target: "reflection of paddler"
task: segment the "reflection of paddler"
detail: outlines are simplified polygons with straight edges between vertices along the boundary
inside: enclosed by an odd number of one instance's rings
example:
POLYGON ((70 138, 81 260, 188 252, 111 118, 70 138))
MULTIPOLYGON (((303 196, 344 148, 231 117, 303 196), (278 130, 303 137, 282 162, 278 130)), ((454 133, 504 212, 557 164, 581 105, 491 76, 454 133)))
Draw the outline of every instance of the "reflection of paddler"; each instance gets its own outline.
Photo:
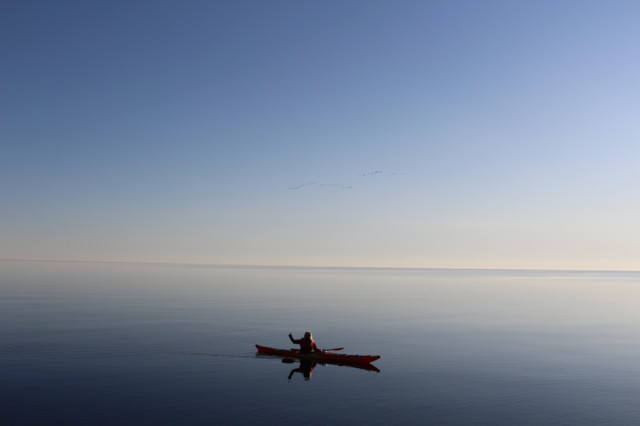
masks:
POLYGON ((296 373, 301 373, 306 381, 312 379, 312 373, 313 369, 317 366, 317 362, 310 361, 306 360, 301 360, 298 368, 292 369, 288 376, 288 380, 291 380, 295 372, 296 373))

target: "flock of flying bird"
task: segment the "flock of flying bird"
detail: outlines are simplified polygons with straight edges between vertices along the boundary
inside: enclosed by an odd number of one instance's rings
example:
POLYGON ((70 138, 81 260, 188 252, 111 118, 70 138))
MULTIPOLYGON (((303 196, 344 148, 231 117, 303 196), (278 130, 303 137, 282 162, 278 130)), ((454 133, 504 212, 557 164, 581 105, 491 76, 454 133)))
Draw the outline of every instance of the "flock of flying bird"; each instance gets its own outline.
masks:
MULTIPOLYGON (((287 188, 293 190, 297 190, 307 186, 314 186, 325 187, 335 189, 352 189, 354 185, 340 184, 332 184, 313 182, 309 182, 300 185, 287 188)), ((384 172, 380 170, 375 170, 370 172, 360 174, 357 176, 363 177, 381 174, 384 172)), ((392 172, 388 174, 395 175, 404 175, 407 173, 401 172, 392 172)))

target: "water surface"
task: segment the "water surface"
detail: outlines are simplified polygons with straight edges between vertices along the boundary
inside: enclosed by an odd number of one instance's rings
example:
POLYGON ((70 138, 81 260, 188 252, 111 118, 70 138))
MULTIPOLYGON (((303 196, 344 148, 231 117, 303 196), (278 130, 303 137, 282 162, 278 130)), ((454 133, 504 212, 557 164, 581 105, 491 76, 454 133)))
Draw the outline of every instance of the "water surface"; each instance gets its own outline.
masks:
POLYGON ((640 416, 640 274, 617 272, 559 272, 305 268, 241 268, 121 264, 22 262, 0 262, 0 415, 4 424, 269 424, 285 422, 312 424, 556 425, 635 425, 640 416), (383 355, 375 364, 380 372, 333 365, 316 365, 309 380, 293 370, 301 365, 284 363, 279 358, 256 356, 254 343, 289 348, 287 334, 301 335, 305 330, 312 330, 320 347, 346 347, 346 352, 383 355))

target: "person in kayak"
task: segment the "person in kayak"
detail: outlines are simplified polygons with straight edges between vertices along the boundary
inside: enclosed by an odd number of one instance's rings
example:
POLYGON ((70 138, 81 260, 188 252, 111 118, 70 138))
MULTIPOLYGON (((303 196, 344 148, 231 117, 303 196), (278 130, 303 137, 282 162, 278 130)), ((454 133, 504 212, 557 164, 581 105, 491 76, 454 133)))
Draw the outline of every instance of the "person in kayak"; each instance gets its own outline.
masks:
POLYGON ((291 333, 289 335, 290 340, 294 343, 300 345, 300 353, 324 352, 318 347, 313 339, 311 332, 306 331, 303 338, 299 339, 294 339, 291 333))

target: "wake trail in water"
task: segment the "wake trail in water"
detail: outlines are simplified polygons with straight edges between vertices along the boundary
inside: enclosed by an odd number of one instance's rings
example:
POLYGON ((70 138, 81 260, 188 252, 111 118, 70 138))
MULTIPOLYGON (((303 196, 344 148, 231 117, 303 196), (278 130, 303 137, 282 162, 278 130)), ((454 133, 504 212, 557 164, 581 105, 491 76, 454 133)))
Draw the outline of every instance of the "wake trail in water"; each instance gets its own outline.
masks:
POLYGON ((217 358, 254 358, 257 356, 254 354, 237 355, 233 354, 220 354, 200 352, 186 351, 179 352, 175 352, 171 354, 174 354, 194 356, 205 356, 217 358))

